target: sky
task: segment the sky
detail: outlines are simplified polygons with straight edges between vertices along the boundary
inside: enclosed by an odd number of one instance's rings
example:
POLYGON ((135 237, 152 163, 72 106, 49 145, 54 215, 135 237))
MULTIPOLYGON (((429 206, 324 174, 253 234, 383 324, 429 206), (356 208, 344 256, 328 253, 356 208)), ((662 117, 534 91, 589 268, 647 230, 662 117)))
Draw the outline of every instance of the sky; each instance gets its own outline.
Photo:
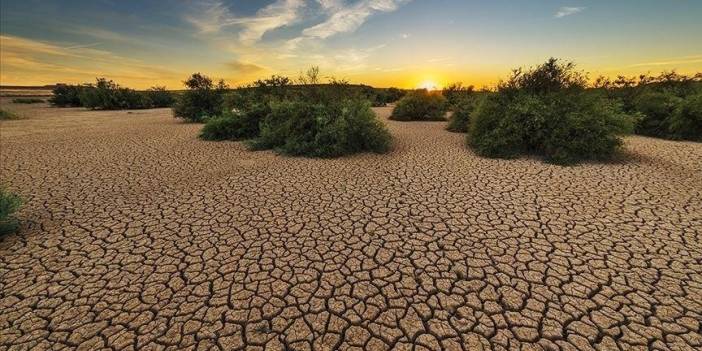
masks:
POLYGON ((702 0, 567 0, 484 0, 205 0, 201 1, 171 0, 132 1, 126 0, 1 0, 0 5, 0 85, 33 85, 92 82, 97 77, 107 77, 124 86, 139 88, 158 86, 179 89, 190 73, 201 72, 237 87, 274 74, 296 77, 310 66, 318 66, 323 76, 383 87, 413 88, 431 83, 440 87, 453 82, 489 87, 509 75, 512 68, 534 66, 552 57, 573 61, 593 79, 597 76, 634 75, 672 70, 687 74, 702 71, 702 0))

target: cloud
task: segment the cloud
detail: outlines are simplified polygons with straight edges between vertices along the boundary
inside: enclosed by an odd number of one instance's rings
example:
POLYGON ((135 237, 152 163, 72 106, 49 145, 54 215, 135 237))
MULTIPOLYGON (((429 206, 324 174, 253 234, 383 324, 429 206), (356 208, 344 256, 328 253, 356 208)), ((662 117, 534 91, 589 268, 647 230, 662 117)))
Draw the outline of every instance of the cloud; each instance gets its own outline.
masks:
POLYGON ((200 4, 199 14, 195 16, 186 16, 185 19, 198 29, 202 33, 216 33, 227 27, 240 27, 239 36, 239 40, 245 43, 250 44, 259 41, 266 32, 289 25, 299 20, 300 15, 299 11, 304 5, 304 0, 278 0, 273 3, 257 11, 254 16, 242 17, 234 15, 225 4, 220 1, 215 1, 205 2, 200 4))
POLYGON ((264 68, 260 66, 253 64, 244 62, 236 61, 226 62, 226 66, 235 72, 244 75, 256 73, 264 70, 264 68))
POLYGON ((555 18, 561 18, 579 13, 586 9, 585 7, 562 7, 558 9, 558 10, 554 15, 555 18))
POLYGON ((307 37, 321 38, 323 39, 339 33, 350 32, 354 31, 358 28, 372 15, 379 12, 391 12, 396 10, 410 0, 361 0, 353 4, 348 5, 337 1, 319 1, 323 8, 333 9, 333 13, 323 22, 303 30, 302 34, 307 37))
POLYGON ((131 81, 126 85, 131 85, 135 83, 141 87, 151 86, 156 81, 162 82, 177 77, 177 73, 159 66, 148 65, 138 60, 116 55, 108 51, 91 48, 90 45, 62 45, 9 35, 0 35, 0 41, 2 45, 0 52, 0 61, 5 83, 22 85, 33 84, 48 84, 58 82, 80 83, 93 81, 95 77, 104 76, 114 79, 131 81))
POLYGON ((633 67, 641 67, 662 66, 683 65, 699 63, 702 63, 702 55, 697 55, 693 56, 688 56, 659 61, 646 62, 633 64, 627 67, 635 68, 633 67))

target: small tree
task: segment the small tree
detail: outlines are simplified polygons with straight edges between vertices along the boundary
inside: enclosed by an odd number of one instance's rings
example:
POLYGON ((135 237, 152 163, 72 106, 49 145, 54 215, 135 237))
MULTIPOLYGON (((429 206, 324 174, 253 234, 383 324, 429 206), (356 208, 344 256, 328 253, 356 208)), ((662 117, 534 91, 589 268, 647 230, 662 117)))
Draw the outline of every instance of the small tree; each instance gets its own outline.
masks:
POLYGON ((173 108, 175 117, 184 119, 190 122, 202 122, 208 118, 220 114, 223 109, 223 94, 229 88, 222 79, 216 84, 208 76, 198 73, 196 73, 183 82, 187 89, 178 99, 173 108))

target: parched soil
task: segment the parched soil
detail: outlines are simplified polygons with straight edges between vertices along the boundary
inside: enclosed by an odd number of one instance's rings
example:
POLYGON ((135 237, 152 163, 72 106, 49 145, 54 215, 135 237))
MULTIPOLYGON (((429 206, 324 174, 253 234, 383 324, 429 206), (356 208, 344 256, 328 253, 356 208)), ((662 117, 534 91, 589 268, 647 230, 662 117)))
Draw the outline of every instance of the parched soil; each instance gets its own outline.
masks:
MULTIPOLYGON (((559 168, 534 159, 498 160, 480 158, 464 147, 463 135, 446 132, 444 122, 387 122, 395 139, 395 151, 384 155, 367 154, 332 160, 281 157, 271 152, 247 152, 242 143, 201 141, 196 137, 201 125, 178 122, 167 109, 136 111, 101 112, 33 106, 19 107, 30 119, 0 122, 0 167, 3 181, 24 197, 21 232, 0 238, 0 349, 240 349, 303 350, 356 349, 549 350, 700 350, 702 339, 702 144, 637 137, 626 138, 627 157, 620 161, 559 168)), ((387 120, 389 108, 379 108, 378 115, 387 120)))

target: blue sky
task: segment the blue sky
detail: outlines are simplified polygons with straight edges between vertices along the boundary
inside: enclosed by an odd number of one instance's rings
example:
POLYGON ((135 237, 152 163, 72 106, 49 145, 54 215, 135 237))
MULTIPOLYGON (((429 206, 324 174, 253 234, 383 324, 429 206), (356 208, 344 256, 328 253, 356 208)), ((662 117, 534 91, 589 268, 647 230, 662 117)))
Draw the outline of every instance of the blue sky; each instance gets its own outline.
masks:
POLYGON ((105 76, 125 85, 140 88, 156 85, 178 88, 188 74, 198 71, 226 80, 232 85, 244 84, 273 73, 294 76, 311 65, 319 65, 323 74, 378 86, 414 87, 428 80, 441 85, 456 81, 479 86, 493 84, 515 67, 535 65, 552 56, 572 60, 592 76, 624 74, 628 75, 674 69, 684 73, 702 71, 702 1, 598 0, 562 1, 382 0, 150 1, 95 1, 3 0, 0 4, 0 83, 5 84, 43 84, 92 81, 96 76, 105 76))

